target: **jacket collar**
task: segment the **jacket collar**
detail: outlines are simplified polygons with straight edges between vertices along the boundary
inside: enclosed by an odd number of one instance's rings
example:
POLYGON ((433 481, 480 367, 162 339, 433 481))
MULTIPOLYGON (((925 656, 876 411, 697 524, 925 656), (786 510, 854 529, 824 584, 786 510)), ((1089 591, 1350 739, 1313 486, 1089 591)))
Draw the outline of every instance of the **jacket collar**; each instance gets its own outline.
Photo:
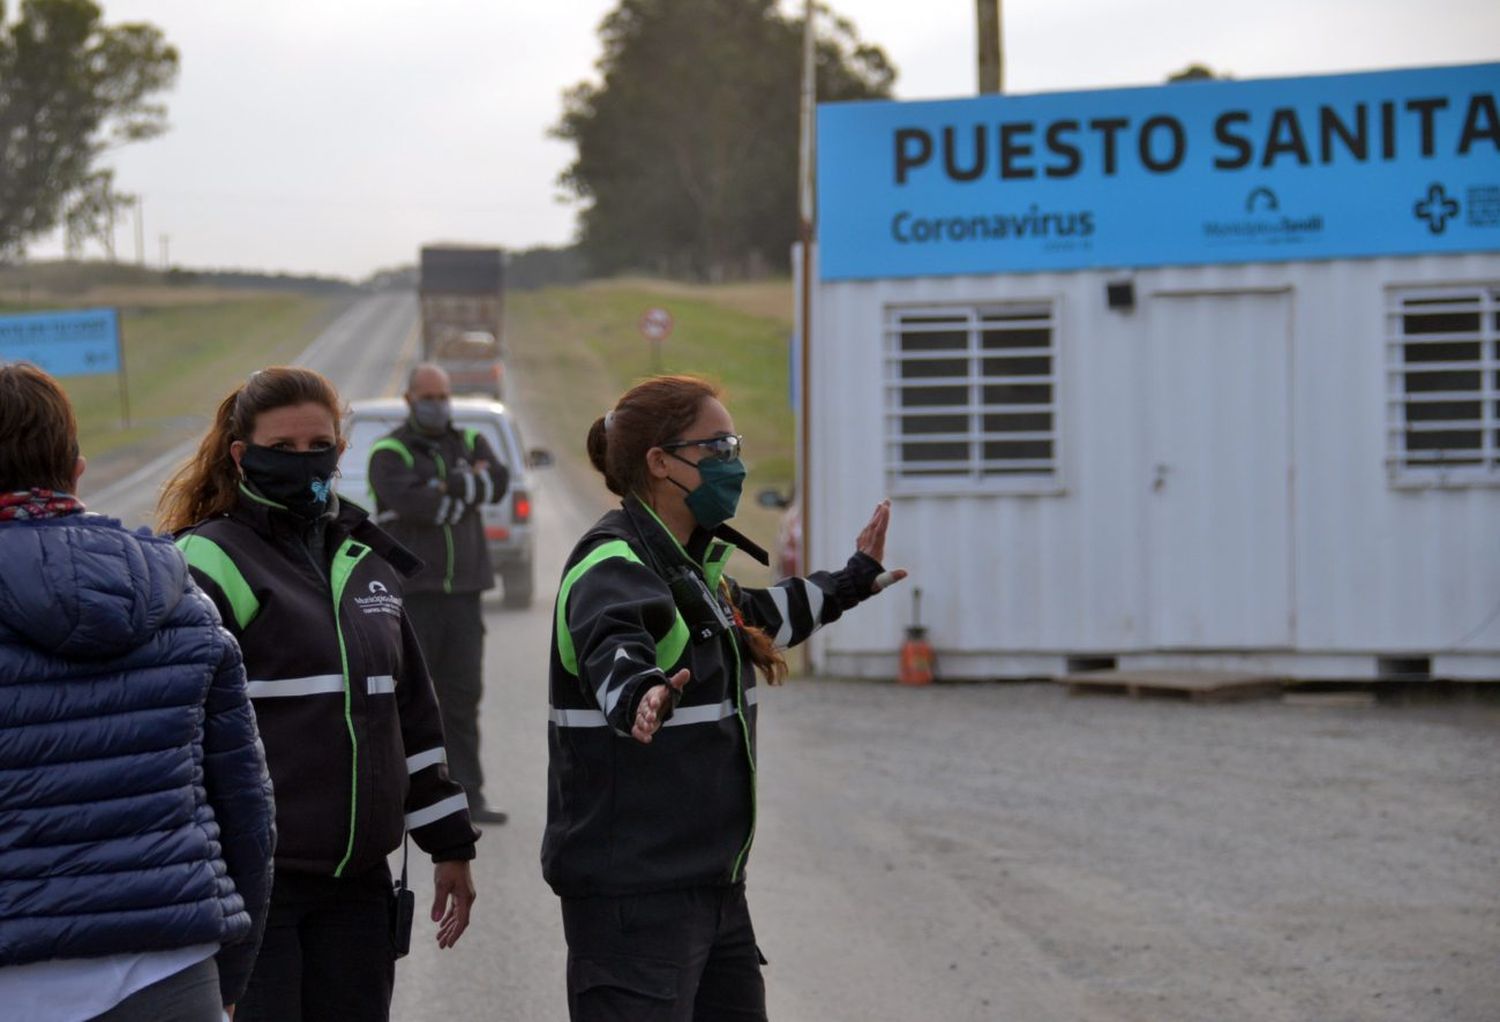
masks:
MULTIPOLYGON (((327 548, 336 549, 347 538, 366 545, 405 577, 411 577, 422 569, 424 562, 373 522, 366 508, 334 494, 333 504, 323 517, 327 548)), ((251 492, 242 489, 237 504, 228 516, 246 525, 265 538, 275 541, 305 542, 309 523, 251 492)))
POLYGON ((659 566, 664 569, 673 565, 689 565, 702 573, 704 556, 708 552, 711 536, 700 527, 695 527, 686 544, 680 543, 653 509, 633 495, 622 500, 622 510, 632 531, 649 550, 659 566))
POLYGON ((770 566, 769 554, 760 546, 726 523, 709 530, 696 525, 686 544, 681 544, 651 508, 632 495, 623 502, 626 513, 634 521, 649 519, 660 535, 658 542, 664 542, 677 551, 680 557, 702 570, 709 562, 721 563, 723 559, 714 552, 714 539, 738 549, 763 565, 770 566))

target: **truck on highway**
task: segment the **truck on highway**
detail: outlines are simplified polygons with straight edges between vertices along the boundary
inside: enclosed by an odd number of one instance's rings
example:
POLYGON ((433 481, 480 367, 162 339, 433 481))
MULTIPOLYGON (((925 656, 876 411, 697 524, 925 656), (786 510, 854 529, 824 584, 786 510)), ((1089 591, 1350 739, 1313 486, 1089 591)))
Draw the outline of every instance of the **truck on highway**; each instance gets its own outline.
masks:
POLYGON ((454 394, 481 394, 496 400, 503 398, 504 380, 503 341, 503 253, 499 248, 445 245, 434 245, 421 248, 419 282, 423 360, 442 365, 450 375, 454 394))

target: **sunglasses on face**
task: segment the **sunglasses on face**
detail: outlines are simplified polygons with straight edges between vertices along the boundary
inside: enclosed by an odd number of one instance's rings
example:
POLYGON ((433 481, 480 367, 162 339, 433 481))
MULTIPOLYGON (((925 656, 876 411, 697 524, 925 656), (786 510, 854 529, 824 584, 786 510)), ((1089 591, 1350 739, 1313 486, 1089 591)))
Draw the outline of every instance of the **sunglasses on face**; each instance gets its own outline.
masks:
POLYGON ((700 460, 709 461, 735 462, 739 460, 741 455, 741 436, 733 433, 709 438, 678 441, 661 445, 662 450, 670 452, 686 447, 701 447, 704 451, 700 460))

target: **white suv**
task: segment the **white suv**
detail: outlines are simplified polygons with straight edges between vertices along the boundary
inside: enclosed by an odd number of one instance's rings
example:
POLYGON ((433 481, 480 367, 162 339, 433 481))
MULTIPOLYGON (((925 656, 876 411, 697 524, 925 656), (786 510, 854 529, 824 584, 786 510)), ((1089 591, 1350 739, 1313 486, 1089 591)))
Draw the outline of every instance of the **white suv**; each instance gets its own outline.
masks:
MULTIPOLYGON (((534 590, 534 492, 528 470, 551 464, 551 455, 542 450, 526 451, 515 419, 500 402, 478 398, 457 397, 452 400, 453 426, 461 431, 472 427, 482 434, 509 471, 510 480, 506 498, 498 503, 481 506, 489 558, 501 581, 504 605, 511 607, 529 606, 534 590)), ((376 503, 368 485, 368 466, 372 445, 406 422, 410 411, 402 398, 379 398, 352 402, 345 430, 349 446, 342 458, 337 490, 373 512, 376 503)))

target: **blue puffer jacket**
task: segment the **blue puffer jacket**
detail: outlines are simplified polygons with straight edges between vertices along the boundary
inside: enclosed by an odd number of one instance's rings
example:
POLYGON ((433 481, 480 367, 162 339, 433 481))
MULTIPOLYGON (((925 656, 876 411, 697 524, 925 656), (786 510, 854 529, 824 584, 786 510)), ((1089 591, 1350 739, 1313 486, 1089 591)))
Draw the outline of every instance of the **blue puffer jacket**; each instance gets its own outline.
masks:
POLYGON ((249 977, 268 900, 275 826, 271 789, 237 647, 210 602, 192 583, 182 557, 169 540, 129 532, 110 518, 79 514, 41 521, 0 522, 0 966, 222 943, 218 961, 224 1003, 238 1000, 249 977))

